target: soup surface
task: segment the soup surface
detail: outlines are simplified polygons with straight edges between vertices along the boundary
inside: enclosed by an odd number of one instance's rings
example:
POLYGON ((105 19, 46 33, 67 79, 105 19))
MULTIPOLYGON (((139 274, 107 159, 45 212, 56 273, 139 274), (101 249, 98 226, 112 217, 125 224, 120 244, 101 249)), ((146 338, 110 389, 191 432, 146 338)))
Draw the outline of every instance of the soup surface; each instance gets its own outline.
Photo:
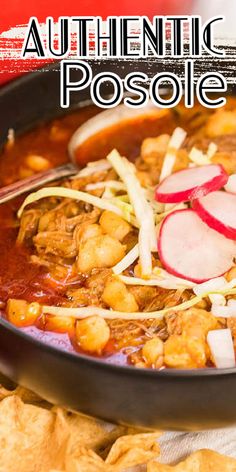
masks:
MULTIPOLYGON (((190 197, 174 203, 162 203, 154 194, 161 179, 184 169, 193 169, 213 165, 227 176, 236 173, 236 105, 235 100, 229 100, 225 109, 214 112, 198 107, 188 111, 181 105, 174 110, 161 112, 154 117, 121 124, 96 135, 74 152, 79 166, 85 168, 71 179, 53 184, 53 190, 27 201, 22 211, 17 214, 26 196, 21 197, 0 206, 0 302, 1 314, 18 327, 48 343, 55 344, 61 348, 103 357, 108 362, 160 369, 167 368, 199 368, 218 365, 209 335, 216 331, 229 333, 234 347, 236 332, 236 324, 233 309, 220 313, 219 306, 233 307, 236 292, 234 257, 224 273, 223 287, 214 285, 210 293, 207 288, 198 296, 195 288, 205 280, 213 280, 222 276, 222 271, 211 277, 178 276, 178 271, 168 267, 160 253, 158 242, 161 228, 169 214, 194 207, 190 197), (134 165, 121 158, 120 154, 132 161, 134 165), (176 146, 174 136, 181 142, 176 146), (114 147, 120 152, 111 152, 114 147)), ((79 126, 99 111, 90 106, 43 125, 19 137, 10 137, 0 156, 0 185, 4 186, 32 174, 68 162, 67 146, 72 135, 79 126)), ((179 266, 189 249, 183 245, 179 266)), ((229 238, 221 234, 225 247, 229 247, 229 238)), ((172 246, 178 240, 173 235, 172 246)), ((222 195, 223 182, 218 188, 222 195)))

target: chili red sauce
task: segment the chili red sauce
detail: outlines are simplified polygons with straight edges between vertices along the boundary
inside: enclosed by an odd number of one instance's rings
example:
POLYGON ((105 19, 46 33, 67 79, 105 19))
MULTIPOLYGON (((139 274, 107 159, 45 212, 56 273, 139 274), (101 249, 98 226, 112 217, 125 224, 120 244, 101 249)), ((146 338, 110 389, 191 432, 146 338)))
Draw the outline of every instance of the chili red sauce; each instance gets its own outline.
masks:
POLYGON ((47 280, 47 273, 43 268, 35 264, 29 263, 29 258, 31 253, 30 248, 27 248, 23 245, 17 245, 16 241, 18 230, 16 216, 16 210, 19 205, 19 200, 0 206, 0 220, 1 224, 0 243, 0 252, 1 256, 0 271, 0 301, 5 302, 10 298, 26 299, 28 301, 35 301, 52 304, 57 303, 61 301, 62 295, 50 286, 47 280))
MULTIPOLYGON (((0 206, 0 309, 3 316, 5 316, 4 309, 5 304, 9 298, 23 299, 29 302, 35 301, 46 304, 56 305, 63 303, 65 291, 71 286, 81 285, 81 280, 69 280, 59 283, 53 281, 48 277, 47 270, 39 265, 30 263, 31 248, 23 245, 17 245, 16 241, 19 225, 16 213, 25 196, 0 206)), ((25 171, 25 158, 31 154, 40 155, 48 159, 52 168, 68 161, 68 155, 67 148, 70 137, 80 125, 100 111, 93 106, 89 106, 48 123, 43 124, 23 135, 17 137, 14 145, 7 144, 0 155, 0 186, 8 185, 22 178, 22 170, 25 171)), ((188 117, 184 118, 173 112, 157 122, 155 119, 147 120, 137 120, 125 125, 114 126, 105 132, 97 134, 94 138, 87 141, 81 148, 77 158, 79 166, 85 165, 87 161, 102 158, 114 147, 131 159, 139 154, 140 145, 145 137, 157 136, 162 133, 171 133, 178 124, 188 129, 188 117)), ((33 326, 21 329, 45 342, 69 350, 77 349, 76 342, 66 334, 44 332, 45 326, 40 322, 38 327, 33 326)), ((115 352, 112 340, 110 340, 103 355, 108 361, 125 364, 126 356, 120 352, 115 352)))

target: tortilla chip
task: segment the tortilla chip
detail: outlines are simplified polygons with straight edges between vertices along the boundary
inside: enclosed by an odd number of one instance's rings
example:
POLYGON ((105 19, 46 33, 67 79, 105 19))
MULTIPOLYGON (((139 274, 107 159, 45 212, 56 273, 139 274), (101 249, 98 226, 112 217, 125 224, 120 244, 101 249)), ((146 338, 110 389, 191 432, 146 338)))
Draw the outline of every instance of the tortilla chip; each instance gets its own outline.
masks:
POLYGON ((174 466, 164 465, 153 461, 148 464, 147 468, 147 472, 236 472, 236 459, 224 456, 214 451, 210 450, 200 450, 190 455, 187 459, 174 466))
POLYGON ((53 441, 53 448, 52 445, 52 438, 55 420, 51 412, 46 409, 40 408, 33 405, 24 404, 18 396, 11 396, 1 401, 0 406, 0 471, 15 472, 17 463, 17 472, 32 472, 32 464, 34 464, 34 472, 39 472, 42 470, 47 470, 55 464, 58 455, 60 451, 61 445, 53 441))
MULTIPOLYGON (((71 434, 71 439, 68 443, 67 452, 65 459, 65 472, 111 472, 117 472, 132 466, 146 463, 149 459, 159 456, 159 447, 156 441, 160 434, 161 433, 153 433, 139 434, 123 436, 116 440, 110 450, 106 459, 105 460, 93 450, 82 445, 88 443, 90 440, 84 442, 84 433, 80 431, 83 434, 75 440, 74 434, 71 434)), ((88 419, 86 418, 76 416, 84 421, 88 421, 88 419)), ((94 449, 96 450, 98 445, 94 442, 94 449)), ((93 421, 94 426, 96 424, 96 420, 89 420, 89 421, 93 421)), ((105 443, 107 443, 107 439, 105 436, 105 443)), ((96 425, 94 431, 95 431, 97 427, 96 425)), ((102 444, 100 439, 100 445, 102 444)), ((92 428, 91 430, 93 436, 92 428)))
MULTIPOLYGON (((158 455, 160 449, 156 443, 159 433, 137 434, 137 430, 122 426, 113 425, 56 407, 50 408, 44 406, 24 403, 20 397, 14 394, 16 391, 21 392, 20 388, 13 390, 8 390, 2 387, 0 391, 3 398, 0 402, 0 471, 15 472, 17 463, 17 472, 48 472, 52 470, 60 472, 112 472, 119 471, 128 466, 143 463, 158 455)), ((22 389, 22 396, 30 400, 32 394, 22 389)))
POLYGON ((122 469, 123 468, 131 467, 135 465, 147 463, 151 459, 158 456, 160 452, 159 444, 157 444, 157 440, 161 435, 163 433, 157 432, 153 433, 147 433, 131 435, 121 437, 115 442, 110 451, 106 459, 106 464, 113 465, 122 469))
POLYGON ((65 469, 56 471, 53 472, 120 472, 130 467, 142 464, 146 464, 149 459, 155 457, 159 454, 159 448, 156 442, 159 433, 149 433, 145 434, 138 434, 134 436, 123 436, 116 441, 112 447, 105 461, 93 451, 84 447, 79 448, 71 454, 69 452, 65 459, 65 469))
POLYGON ((223 456, 213 451, 207 450, 197 451, 175 466, 161 464, 155 461, 160 451, 157 441, 161 434, 160 432, 143 433, 133 428, 106 423, 100 420, 96 420, 77 413, 73 413, 58 407, 53 407, 28 390, 10 385, 0 386, 0 472, 67 472, 120 472, 139 465, 147 464, 147 472, 236 472, 236 459, 223 456))
POLYGON ((67 453, 72 453, 82 446, 92 450, 100 454, 106 448, 112 445, 115 440, 126 433, 127 427, 115 425, 110 425, 102 421, 98 420, 77 413, 73 413, 57 407, 52 409, 52 411, 56 416, 55 430, 59 436, 63 431, 67 430, 69 435, 67 447, 67 453))

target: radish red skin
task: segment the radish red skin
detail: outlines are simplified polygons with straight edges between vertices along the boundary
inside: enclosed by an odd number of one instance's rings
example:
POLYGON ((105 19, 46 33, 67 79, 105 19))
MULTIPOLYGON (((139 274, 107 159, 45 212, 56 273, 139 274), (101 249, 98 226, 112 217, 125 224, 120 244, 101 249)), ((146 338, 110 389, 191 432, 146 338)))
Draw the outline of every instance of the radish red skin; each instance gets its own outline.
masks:
POLYGON ((165 183, 172 175, 181 177, 181 173, 186 172, 194 168, 186 169, 179 171, 163 180, 156 189, 155 193, 155 197, 158 202, 165 203, 177 203, 194 200, 202 197, 206 195, 211 192, 218 190, 224 186, 227 182, 229 177, 222 165, 218 164, 208 164, 210 165, 201 166, 202 169, 213 165, 219 169, 219 174, 210 180, 205 182, 201 185, 180 191, 169 193, 164 193, 159 190, 165 183))
MULTIPOLYGON (((213 215, 209 213, 201 202, 201 199, 197 199, 192 202, 192 206, 195 211, 197 212, 199 216, 208 226, 217 231, 223 235, 227 238, 234 240, 236 240, 236 228, 234 228, 230 226, 225 224, 217 218, 213 216, 213 215)), ((236 194, 235 196, 235 205, 236 203, 236 194)))
MULTIPOLYGON (((212 277, 195 277, 187 276, 179 271, 168 263, 165 256, 162 245, 163 235, 165 224, 174 214, 186 213, 186 212, 190 213, 191 212, 197 216, 198 216, 196 212, 192 209, 184 209, 182 210, 177 210, 166 216, 162 223, 160 230, 158 241, 158 250, 159 256, 164 268, 171 274, 184 279, 197 283, 202 283, 212 278, 215 278, 223 275, 232 267, 233 263, 233 254, 232 256, 232 260, 224 270, 217 273, 212 277)), ((228 239, 225 239, 227 245, 227 244, 228 239)), ((201 263, 204 264, 205 260, 201 263)), ((235 248, 236 250, 236 245, 235 248)))

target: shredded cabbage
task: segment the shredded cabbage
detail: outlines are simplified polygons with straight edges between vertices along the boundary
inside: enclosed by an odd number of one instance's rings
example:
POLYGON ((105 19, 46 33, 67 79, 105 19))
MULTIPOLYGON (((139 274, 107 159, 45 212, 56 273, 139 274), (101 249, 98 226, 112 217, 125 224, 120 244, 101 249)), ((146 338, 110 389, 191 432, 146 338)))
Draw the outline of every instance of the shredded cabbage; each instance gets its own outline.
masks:
POLYGON ((111 199, 111 203, 115 205, 123 210, 128 212, 130 214, 134 214, 134 212, 133 208, 131 204, 124 201, 124 200, 112 197, 114 198, 111 199))
POLYGON ((154 241, 156 234, 153 211, 144 196, 140 183, 135 175, 134 168, 126 158, 122 158, 116 150, 114 150, 106 157, 126 186, 130 201, 133 207, 136 218, 140 228, 139 231, 139 253, 142 276, 145 277, 150 275, 152 271, 152 264, 151 249, 154 245, 154 241))
POLYGON ((196 165, 200 165, 198 166, 211 164, 211 160, 217 150, 217 145, 213 142, 211 142, 208 147, 207 153, 206 154, 202 151, 194 147, 191 150, 189 154, 189 159, 196 165))
POLYGON ((142 190, 145 197, 148 202, 156 213, 163 213, 164 211, 165 205, 155 200, 154 196, 155 194, 155 187, 151 187, 143 188, 142 186, 142 190))
POLYGON ((224 289, 214 290, 207 292, 203 294, 202 293, 202 298, 203 298, 212 294, 221 294, 225 296, 230 295, 235 295, 236 293, 236 288, 231 288, 225 287, 224 289))
POLYGON ((125 256, 125 257, 112 268, 114 274, 118 275, 119 274, 120 274, 126 269, 138 258, 139 254, 138 244, 136 244, 125 256))
POLYGON ((114 189, 107 187, 105 187, 105 189, 103 193, 101 198, 110 200, 115 197, 114 196, 115 194, 114 189))
POLYGON ((111 211, 129 221, 131 220, 127 218, 127 212, 122 211, 122 209, 115 205, 111 203, 106 199, 104 199, 91 195, 87 193, 76 190, 63 187, 47 187, 42 189, 27 196, 23 203, 18 211, 18 218, 20 218, 26 206, 39 200, 48 197, 58 197, 69 198, 82 201, 90 204, 103 210, 107 210, 111 211))
POLYGON ((196 284, 195 283, 179 277, 175 276, 171 274, 165 270, 161 268, 157 267, 156 266, 153 270, 152 278, 159 277, 157 278, 162 277, 163 279, 167 279, 170 280, 174 282, 180 283, 184 283, 188 289, 195 287, 196 284))
POLYGON ((208 147, 207 153, 207 157, 210 159, 212 159, 212 158, 215 154, 216 153, 218 148, 217 145, 213 142, 211 142, 208 147))
POLYGON ((175 290, 182 289, 187 289, 190 287, 185 283, 184 279, 177 279, 176 277, 176 281, 173 277, 173 281, 171 278, 164 279, 166 278, 157 278, 159 277, 152 278, 152 277, 146 280, 138 277, 131 277, 122 275, 118 275, 118 278, 122 281, 127 285, 151 286, 156 286, 167 289, 171 289, 175 290))
POLYGON ((112 181, 104 181, 90 184, 86 185, 85 190, 88 191, 99 189, 108 188, 106 187, 111 188, 119 191, 126 190, 126 189, 125 185, 118 181, 114 181, 110 180, 112 181))
POLYGON ((176 160, 176 151, 180 148, 186 137, 187 133, 181 128, 177 127, 174 131, 170 139, 168 146, 167 152, 164 158, 164 159, 160 175, 160 182, 171 174, 176 160))
POLYGON ((212 294, 220 294, 225 296, 228 295, 232 294, 236 294, 236 278, 233 279, 229 282, 228 283, 224 277, 220 277, 218 278, 209 280, 203 284, 199 284, 198 286, 195 286, 194 291, 196 295, 206 297, 204 296, 208 296, 212 294), (203 289, 205 284, 205 292, 204 294, 204 290, 200 290, 200 292, 195 288, 200 287, 201 287, 201 285, 203 289), (220 285, 220 279, 223 279, 223 282, 221 286, 220 285), (215 280, 217 280, 217 284, 215 284, 215 280))
POLYGON ((199 166, 204 165, 210 164, 211 162, 209 157, 203 153, 204 152, 200 150, 194 147, 193 147, 190 152, 189 155, 189 159, 195 164, 199 166))
POLYGON ((135 320, 162 319, 164 315, 171 311, 175 311, 184 310, 189 308, 201 301, 201 297, 194 297, 186 302, 180 304, 173 307, 168 307, 162 310, 150 312, 134 312, 132 313, 116 311, 101 308, 94 306, 85 307, 79 308, 70 308, 54 306, 43 306, 41 311, 45 314, 49 314, 57 316, 67 316, 72 317, 76 319, 82 319, 86 318, 90 316, 96 315, 100 316, 105 319, 112 319, 135 320))
POLYGON ((210 294, 216 294, 227 295, 231 293, 233 294, 236 293, 236 278, 232 279, 229 283, 222 275, 222 277, 218 277, 213 279, 211 279, 201 284, 195 285, 193 289, 194 293, 198 296, 203 296, 203 297, 210 294))
POLYGON ((165 208, 163 212, 155 215, 155 219, 156 223, 158 223, 162 221, 165 217, 174 211, 178 210, 185 209, 189 206, 188 205, 184 203, 177 203, 179 204, 175 204, 171 209, 168 209, 167 205, 165 205, 165 208), (166 208, 167 206, 167 210, 166 208))
POLYGON ((131 204, 121 200, 122 199, 115 198, 111 198, 110 201, 111 203, 121 209, 123 213, 123 218, 124 218, 135 227, 139 229, 139 225, 136 218, 135 218, 132 205, 131 204))
POLYGON ((86 167, 79 171, 78 174, 75 175, 71 178, 72 180, 91 175, 98 172, 102 172, 110 169, 112 167, 106 159, 100 159, 102 160, 95 161, 88 163, 86 167))
MULTIPOLYGON (((116 202, 116 201, 120 201, 130 204, 129 198, 127 194, 123 194, 125 195, 118 195, 117 197, 117 195, 113 197, 113 201, 116 202)), ((133 208, 131 204, 131 206, 133 212, 133 208)))
POLYGON ((222 276, 220 277, 214 278, 202 283, 195 285, 193 289, 194 293, 198 296, 200 296, 205 293, 211 291, 223 289, 227 286, 227 282, 225 278, 222 276))

